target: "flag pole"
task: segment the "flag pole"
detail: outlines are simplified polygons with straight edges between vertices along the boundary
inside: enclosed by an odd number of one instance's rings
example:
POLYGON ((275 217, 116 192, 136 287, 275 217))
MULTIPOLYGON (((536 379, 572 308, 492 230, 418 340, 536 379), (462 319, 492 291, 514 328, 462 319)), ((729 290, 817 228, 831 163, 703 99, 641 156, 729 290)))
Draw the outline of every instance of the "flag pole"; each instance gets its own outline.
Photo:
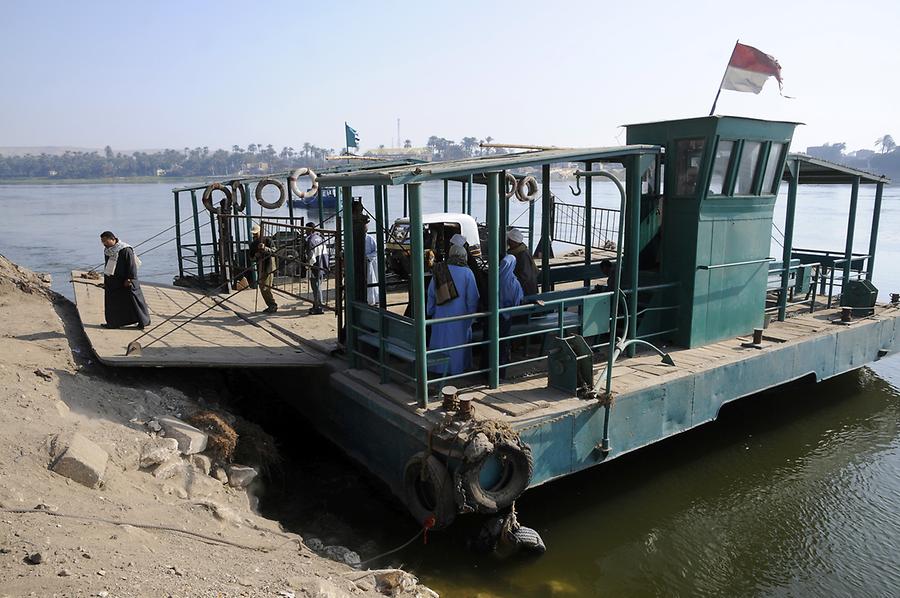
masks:
MULTIPOLYGON (((729 56, 729 60, 727 64, 722 78, 716 95, 710 111, 709 116, 713 116, 722 88, 723 83, 724 85, 725 77, 727 76, 728 68, 730 65, 731 58, 734 53, 734 48, 731 56, 729 56)), ((735 49, 739 41, 739 37, 735 43, 735 49)))

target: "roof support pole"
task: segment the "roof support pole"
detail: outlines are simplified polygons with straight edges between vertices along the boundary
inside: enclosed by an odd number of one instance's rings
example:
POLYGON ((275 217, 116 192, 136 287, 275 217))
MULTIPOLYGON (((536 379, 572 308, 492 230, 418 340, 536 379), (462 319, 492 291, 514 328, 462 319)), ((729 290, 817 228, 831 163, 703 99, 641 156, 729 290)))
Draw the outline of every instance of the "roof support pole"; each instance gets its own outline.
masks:
POLYGON ((467 188, 467 192, 468 200, 467 205, 466 214, 471 215, 472 211, 472 204, 473 182, 473 176, 471 173, 468 177, 467 188))
POLYGON ((857 208, 860 176, 854 177, 851 189, 851 194, 845 250, 843 271, 841 287, 842 293, 850 279, 852 251, 853 247, 853 241, 857 208))
POLYGON ((385 253, 384 249, 385 245, 385 234, 384 195, 385 187, 381 185, 375 185, 376 231, 378 281, 379 303, 381 311, 386 309, 386 290, 385 286, 386 274, 385 253))
POLYGON ((544 293, 551 291, 550 272, 550 223, 552 208, 552 202, 550 186, 550 164, 543 164, 542 169, 542 210, 541 233, 541 274, 542 282, 541 289, 544 293))
MULTIPOLYGON (((640 208, 641 194, 641 162, 639 154, 631 158, 627 174, 626 186, 627 192, 627 208, 625 218, 627 218, 628 234, 626 241, 627 246, 624 261, 629 267, 629 280, 631 291, 628 301, 628 312, 629 316, 628 329, 628 338, 637 339, 638 290, 641 212, 640 208)), ((634 356, 636 347, 633 343, 627 349, 627 355, 630 357, 634 356)), ((621 268, 623 264, 616 264, 616 269, 621 268)))
POLYGON ((876 190, 871 229, 869 246, 866 278, 867 282, 872 280, 874 269, 874 263, 879 225, 882 202, 882 198, 884 183, 879 181, 876 186, 876 190))
POLYGON ((449 205, 448 190, 449 182, 446 178, 443 181, 443 209, 444 213, 448 212, 449 205))
POLYGON ((535 208, 535 202, 531 201, 528 206, 529 216, 529 232, 528 241, 529 253, 534 254, 534 230, 535 208))
POLYGON ((489 363, 489 388, 499 388, 499 266, 500 238, 505 239, 505 230, 500 227, 500 209, 499 176, 497 172, 487 173, 486 199, 487 209, 487 225, 488 233, 487 237, 488 269, 488 320, 487 337, 489 341, 488 349, 489 363))
POLYGON ((790 276, 790 265, 792 253, 793 232, 794 226, 799 175, 801 166, 799 161, 788 162, 788 167, 790 174, 786 211, 783 235, 784 235, 782 262, 783 267, 778 307, 778 321, 784 321, 786 317, 787 298, 790 276))
POLYGON ((428 370, 427 365, 426 326, 424 272, 424 249, 420 183, 410 183, 404 186, 408 190, 405 194, 409 200, 410 233, 411 247, 412 297, 413 313, 415 333, 415 351, 416 397, 420 407, 426 408, 428 400, 428 370))
MULTIPOLYGON (((509 229, 509 202, 506 198, 504 193, 498 195, 499 214, 500 222, 497 230, 501 232, 498 238, 498 254, 501 259, 506 256, 506 236, 509 229)), ((505 181, 505 171, 501 171, 498 176, 498 181, 505 181)))
POLYGON ((461 181, 461 202, 460 213, 466 213, 466 183, 461 181))
POLYGON ((356 287, 355 280, 355 255, 353 233, 352 187, 341 187, 342 213, 344 220, 343 240, 344 244, 344 258, 345 298, 346 346, 351 368, 357 368, 359 363, 356 354, 357 349, 354 311, 355 291, 356 287))
POLYGON ((408 206, 409 200, 408 195, 409 191, 406 185, 404 185, 403 190, 403 216, 404 218, 408 216, 408 206))
MULTIPOLYGON (((590 272, 592 253, 591 247, 592 235, 592 195, 593 179, 588 175, 585 180, 586 184, 584 195, 585 208, 584 231, 584 264, 585 268, 584 273, 583 283, 585 287, 591 286, 591 277, 590 272)), ((585 162, 585 171, 591 171, 593 164, 590 162, 585 162)))

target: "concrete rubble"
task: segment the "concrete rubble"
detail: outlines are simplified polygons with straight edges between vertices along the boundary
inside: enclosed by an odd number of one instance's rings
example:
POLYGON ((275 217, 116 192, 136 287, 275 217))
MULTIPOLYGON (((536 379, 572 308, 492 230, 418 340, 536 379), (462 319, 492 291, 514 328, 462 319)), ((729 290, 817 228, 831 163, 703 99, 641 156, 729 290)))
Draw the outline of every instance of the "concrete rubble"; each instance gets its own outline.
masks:
POLYGON ((167 416, 159 416, 154 419, 161 427, 166 437, 175 439, 178 444, 178 449, 182 454, 187 455, 203 452, 206 448, 208 438, 207 434, 188 424, 176 418, 167 416))
POLYGON ((50 469, 56 473, 62 475, 90 488, 98 488, 103 478, 108 460, 108 454, 97 445, 80 434, 75 433, 65 438, 57 437, 55 444, 57 448, 55 461, 51 464, 50 469))

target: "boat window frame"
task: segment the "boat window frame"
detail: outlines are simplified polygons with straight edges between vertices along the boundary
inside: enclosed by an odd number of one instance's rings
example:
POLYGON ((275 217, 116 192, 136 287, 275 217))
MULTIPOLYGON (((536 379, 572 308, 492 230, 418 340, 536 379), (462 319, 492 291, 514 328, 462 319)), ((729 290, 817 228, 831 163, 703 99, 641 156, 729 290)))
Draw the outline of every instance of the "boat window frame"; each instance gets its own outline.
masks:
POLYGON ((710 160, 709 174, 706 186, 706 196, 719 198, 722 197, 727 197, 731 195, 731 187, 733 182, 735 165, 738 161, 734 158, 739 154, 740 139, 716 137, 715 144, 715 148, 711 155, 710 160), (721 192, 713 192, 710 187, 714 173, 720 144, 724 142, 727 142, 732 144, 722 181, 721 192))
POLYGON ((739 157, 736 162, 731 183, 730 195, 734 197, 750 197, 759 195, 760 175, 761 158, 766 145, 766 140, 755 138, 746 138, 741 140, 739 157), (744 154, 747 149, 747 143, 759 143, 759 152, 756 158, 756 162, 753 166, 750 185, 749 192, 745 193, 738 193, 738 186, 740 169, 744 154))
POLYGON ((760 195, 777 195, 781 178, 780 174, 784 171, 784 165, 789 147, 789 140, 771 140, 768 145, 766 168, 762 171, 760 195), (781 147, 780 152, 771 163, 773 165, 772 176, 772 180, 766 189, 765 180, 769 164, 773 157, 773 151, 777 144, 781 147))
POLYGON ((673 197, 682 198, 696 198, 701 187, 701 182, 705 182, 708 177, 702 176, 708 160, 707 149, 710 140, 707 136, 699 135, 700 136, 681 137, 673 139, 675 163, 672 169, 673 184, 674 190, 673 197), (682 193, 680 187, 680 160, 683 153, 680 146, 684 142, 701 142, 702 148, 699 157, 699 162, 697 176, 694 181, 693 189, 688 193, 682 193))

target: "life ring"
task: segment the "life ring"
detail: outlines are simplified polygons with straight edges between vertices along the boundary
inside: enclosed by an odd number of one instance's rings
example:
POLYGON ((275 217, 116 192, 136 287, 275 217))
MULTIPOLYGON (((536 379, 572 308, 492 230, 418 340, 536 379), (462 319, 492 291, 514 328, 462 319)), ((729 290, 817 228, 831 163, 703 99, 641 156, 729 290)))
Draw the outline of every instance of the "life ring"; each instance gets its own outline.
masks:
POLYGON ((316 174, 311 168, 297 168, 290 176, 288 179, 290 183, 292 192, 296 198, 301 199, 314 196, 318 193, 319 187, 316 174), (310 188, 305 191, 301 191, 297 186, 298 179, 304 176, 308 176, 310 179, 310 188))
POLYGON ((537 197, 539 190, 538 184, 535 178, 529 175, 521 179, 516 187, 516 195, 518 200, 522 202, 533 202, 537 197))
POLYGON ((243 184, 236 180, 229 183, 232 190, 232 195, 234 202, 234 209, 239 213, 244 211, 247 205, 245 188, 243 184), (240 201, 238 201, 238 197, 240 197, 240 201))
POLYGON ((202 198, 202 203, 207 210, 214 214, 220 214, 220 208, 212 203, 212 193, 217 190, 224 193, 226 202, 226 213, 230 213, 233 197, 231 190, 223 184, 218 182, 214 182, 205 189, 202 198))
POLYGON ((285 202, 286 197, 284 185, 279 181, 267 178, 258 182, 255 191, 255 196, 258 204, 267 209, 276 209, 281 207, 285 202), (279 192, 279 196, 277 200, 273 202, 267 202, 264 198, 262 192, 264 188, 269 185, 275 185, 279 192))
POLYGON ((501 441, 493 444, 493 450, 481 452, 480 458, 466 464, 461 477, 468 502, 481 512, 495 512, 512 504, 527 488, 533 473, 533 460, 529 446, 521 447, 510 441, 501 441), (494 481, 486 488, 482 476, 487 465, 497 470, 494 481))
POLYGON ((457 513, 451 477, 445 466, 434 456, 420 451, 405 464, 403 479, 404 492, 407 506, 413 516, 420 524, 432 517, 435 519, 435 528, 447 527, 454 521, 457 513))
POLYGON ((507 172, 505 175, 505 196, 507 200, 509 199, 516 193, 517 189, 518 182, 514 175, 507 172))

